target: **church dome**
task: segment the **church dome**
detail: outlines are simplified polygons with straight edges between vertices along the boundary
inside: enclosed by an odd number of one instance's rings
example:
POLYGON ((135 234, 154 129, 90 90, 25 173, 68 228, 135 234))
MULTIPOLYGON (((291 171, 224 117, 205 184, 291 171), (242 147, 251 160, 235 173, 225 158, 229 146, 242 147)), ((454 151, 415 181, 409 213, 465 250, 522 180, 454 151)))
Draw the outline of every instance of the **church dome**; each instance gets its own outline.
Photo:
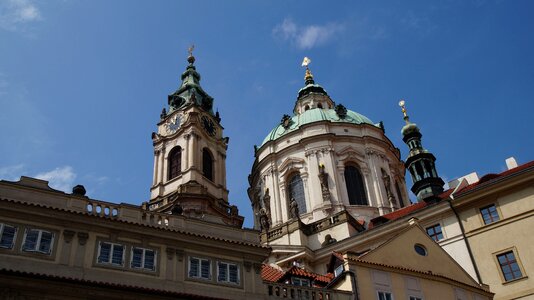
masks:
POLYGON ((356 112, 349 110, 346 111, 346 115, 343 119, 337 114, 335 109, 331 109, 313 108, 305 111, 290 118, 289 126, 285 126, 281 123, 273 129, 269 133, 262 142, 262 146, 268 142, 273 141, 285 135, 294 131, 307 124, 324 121, 335 123, 365 124, 376 126, 369 118, 356 112))

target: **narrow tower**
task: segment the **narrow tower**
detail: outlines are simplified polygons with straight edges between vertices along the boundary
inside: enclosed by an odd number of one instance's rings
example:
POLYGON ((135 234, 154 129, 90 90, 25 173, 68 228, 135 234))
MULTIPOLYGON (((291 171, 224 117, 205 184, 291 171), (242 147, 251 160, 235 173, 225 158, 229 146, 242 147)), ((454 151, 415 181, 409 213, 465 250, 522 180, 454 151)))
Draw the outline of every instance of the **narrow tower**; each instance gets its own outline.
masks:
POLYGON ((157 132, 152 133, 154 149, 154 170, 153 183, 151 187, 151 198, 146 209, 155 211, 182 215, 207 221, 242 227, 243 217, 239 216, 237 207, 228 204, 228 191, 226 187, 226 170, 225 163, 228 138, 223 136, 223 128, 220 123, 219 113, 213 113, 213 98, 206 93, 200 85, 200 75, 194 66, 195 58, 192 53, 193 47, 190 47, 187 60, 189 64, 181 77, 182 82, 178 90, 168 96, 168 111, 165 107, 161 114, 157 132))
POLYGON ((406 123, 401 132, 403 136, 403 141, 409 146, 409 153, 404 166, 409 170, 413 184, 411 190, 417 197, 417 201, 435 201, 439 200, 438 196, 443 192, 444 181, 438 176, 435 164, 436 159, 434 155, 423 147, 421 141, 422 135, 419 128, 415 123, 411 123, 407 114, 405 106, 405 101, 401 100, 399 104, 404 115, 404 119, 406 123))

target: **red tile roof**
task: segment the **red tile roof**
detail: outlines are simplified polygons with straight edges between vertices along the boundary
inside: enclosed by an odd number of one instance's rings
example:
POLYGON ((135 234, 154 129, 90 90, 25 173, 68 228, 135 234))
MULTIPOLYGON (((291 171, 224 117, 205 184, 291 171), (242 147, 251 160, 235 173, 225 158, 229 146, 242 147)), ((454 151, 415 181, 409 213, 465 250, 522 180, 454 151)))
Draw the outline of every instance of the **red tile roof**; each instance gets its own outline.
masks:
POLYGON ((462 194, 474 189, 480 186, 488 185, 496 181, 505 177, 510 176, 530 168, 534 168, 534 161, 529 162, 517 167, 513 168, 497 174, 490 173, 483 176, 478 181, 474 183, 469 185, 457 192, 457 194, 462 194))
POLYGON ((308 278, 320 285, 326 285, 334 278, 334 274, 330 273, 323 275, 310 272, 297 266, 293 266, 286 271, 282 271, 278 269, 268 265, 263 264, 262 269, 262 273, 261 273, 263 281, 276 282, 283 282, 287 277, 294 276, 308 278))
MULTIPOLYGON (((457 191, 457 194, 462 194, 475 188, 481 186, 492 183, 498 179, 503 178, 507 176, 513 175, 521 171, 534 167, 534 161, 532 161, 527 163, 511 169, 505 171, 498 174, 492 174, 492 173, 482 176, 478 182, 469 185, 457 191)), ((379 224, 381 220, 385 221, 389 221, 401 218, 414 212, 424 208, 428 206, 426 202, 422 201, 384 215, 378 217, 371 220, 368 228, 370 229, 379 224)), ((447 199, 452 193, 455 189, 448 189, 439 195, 439 198, 443 199, 447 199)))
POLYGON ((273 282, 277 282, 280 278, 284 276, 285 272, 283 272, 283 271, 266 264, 262 265, 261 273, 262 279, 265 281, 273 282))

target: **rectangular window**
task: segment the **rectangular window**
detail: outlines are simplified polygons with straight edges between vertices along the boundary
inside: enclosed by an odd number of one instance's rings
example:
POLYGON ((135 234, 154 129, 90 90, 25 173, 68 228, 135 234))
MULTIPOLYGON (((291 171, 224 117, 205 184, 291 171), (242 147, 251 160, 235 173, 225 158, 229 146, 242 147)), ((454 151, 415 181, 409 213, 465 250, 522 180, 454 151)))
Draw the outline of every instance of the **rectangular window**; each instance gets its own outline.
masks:
POLYGON ((344 266, 342 263, 341 265, 337 267, 334 271, 334 276, 336 277, 340 275, 344 270, 344 266))
POLYGON ((443 237, 441 226, 440 224, 436 224, 434 225, 426 228, 426 230, 427 234, 436 242, 444 238, 443 237))
POLYGON ((499 217, 498 213, 494 204, 492 204, 492 205, 481 208, 480 211, 485 225, 489 224, 499 221, 499 217))
POLYGON ((204 259, 192 257, 190 257, 189 262, 189 277, 192 278, 210 279, 211 277, 211 263, 209 259, 204 259))
POLYGON ((113 265, 122 266, 124 259, 124 250, 125 246, 124 245, 106 242, 100 242, 99 249, 99 254, 97 260, 98 263, 103 264, 109 264, 113 265))
POLYGON ((218 282, 230 283, 239 284, 239 269, 237 264, 221 262, 217 262, 218 274, 218 282))
POLYGON ((497 255, 497 258, 502 272, 505 279, 505 281, 509 281, 523 277, 517 261, 513 251, 510 251, 497 255))
POLYGON ((392 300, 393 298, 392 299, 392 294, 388 292, 378 291, 378 300, 392 300))
POLYGON ((5 224, 0 223, 0 248, 4 248, 11 249, 13 248, 17 229, 16 227, 5 224))
POLYGON ((410 296, 409 299, 410 300, 423 300, 423 298, 414 296, 410 296))
POLYGON ((54 234, 48 231, 36 229, 26 229, 25 233, 24 242, 22 248, 23 251, 28 252, 35 252, 49 255, 51 253, 54 234))
POLYGON ((310 281, 309 279, 294 277, 292 279, 291 277, 292 285, 299 286, 304 286, 308 287, 311 286, 310 281))
POLYGON ((137 269, 141 269, 151 271, 155 271, 155 252, 154 250, 136 247, 132 247, 131 264, 131 268, 137 269))

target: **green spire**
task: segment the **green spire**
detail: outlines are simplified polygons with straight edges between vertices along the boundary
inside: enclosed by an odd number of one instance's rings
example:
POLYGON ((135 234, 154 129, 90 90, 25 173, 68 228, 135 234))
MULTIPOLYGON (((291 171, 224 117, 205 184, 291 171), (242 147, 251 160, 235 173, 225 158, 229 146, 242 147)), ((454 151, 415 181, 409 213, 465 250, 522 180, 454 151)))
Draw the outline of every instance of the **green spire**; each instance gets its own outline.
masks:
POLYGON ((187 59, 189 63, 184 73, 182 73, 181 78, 182 82, 180 88, 172 94, 168 96, 169 112, 170 113, 176 110, 182 109, 191 105, 199 106, 207 112, 213 115, 213 98, 204 91, 200 85, 200 81, 201 77, 194 66, 195 58, 192 53, 194 46, 189 47, 189 55, 187 59))
POLYGON ((422 146, 422 135, 416 124, 410 122, 405 107, 405 101, 402 100, 398 103, 402 110, 406 124, 401 131, 403 135, 403 140, 408 146, 409 150, 409 154, 405 162, 405 168, 409 171, 412 178, 413 185, 411 190, 417 197, 417 201, 440 201, 439 196, 443 191, 444 182, 438 175, 435 163, 436 159, 434 155, 422 146))

